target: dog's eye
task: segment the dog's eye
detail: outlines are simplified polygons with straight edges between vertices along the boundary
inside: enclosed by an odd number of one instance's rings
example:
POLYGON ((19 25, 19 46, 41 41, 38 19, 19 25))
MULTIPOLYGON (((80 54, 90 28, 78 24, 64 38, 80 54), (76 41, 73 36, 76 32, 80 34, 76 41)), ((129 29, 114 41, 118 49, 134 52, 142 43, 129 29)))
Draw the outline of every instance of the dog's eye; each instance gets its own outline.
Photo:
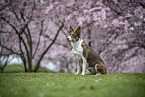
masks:
POLYGON ((74 41, 76 41, 76 39, 74 38, 71 39, 74 41))

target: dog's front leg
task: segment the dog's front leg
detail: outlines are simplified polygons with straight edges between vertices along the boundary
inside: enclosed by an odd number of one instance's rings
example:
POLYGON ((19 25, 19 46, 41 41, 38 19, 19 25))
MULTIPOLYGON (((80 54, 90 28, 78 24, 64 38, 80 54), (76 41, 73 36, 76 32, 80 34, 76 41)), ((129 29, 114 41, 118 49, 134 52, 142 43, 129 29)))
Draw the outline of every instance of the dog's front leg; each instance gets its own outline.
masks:
POLYGON ((80 67, 79 58, 80 57, 76 56, 77 62, 77 72, 74 74, 78 75, 80 72, 80 67))
POLYGON ((82 56, 83 62, 82 72, 81 75, 85 75, 86 69, 86 59, 83 57, 82 56))

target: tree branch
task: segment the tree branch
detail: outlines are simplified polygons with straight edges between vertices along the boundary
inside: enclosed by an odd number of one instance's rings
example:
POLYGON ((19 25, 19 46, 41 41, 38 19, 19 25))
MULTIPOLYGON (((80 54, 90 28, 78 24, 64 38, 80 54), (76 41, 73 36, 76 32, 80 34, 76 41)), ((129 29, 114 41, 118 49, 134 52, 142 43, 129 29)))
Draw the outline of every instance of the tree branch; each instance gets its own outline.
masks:
MULTIPOLYGON (((60 45, 66 48, 69 48, 67 45, 56 42, 55 43, 55 44, 60 45)), ((48 35, 44 35, 44 37, 48 38, 49 40, 53 41, 53 39, 51 39, 48 35)))
POLYGON ((8 23, 16 32, 17 34, 18 32, 18 30, 14 27, 16 26, 13 26, 10 22, 5 19, 6 18, 1 17, 1 19, 8 23))
MULTIPOLYGON (((54 22, 52 18, 50 19, 60 28, 58 23, 56 23, 55 20, 54 22)), ((65 37, 67 41, 67 34, 62 30, 61 30, 66 37, 65 37)), ((64 28, 69 34, 69 30, 65 27, 64 28)), ((69 42, 68 43, 71 47, 71 43, 69 42)))
POLYGON ((10 33, 12 32, 4 31, 0 31, 0 33, 10 33))
POLYGON ((55 36, 53 41, 51 43, 42 54, 39 60, 38 61, 38 62, 34 70, 35 73, 38 69, 40 65, 40 63, 42 59, 47 52, 54 43, 56 40, 59 33, 64 26, 64 22, 63 21, 62 25, 58 30, 55 36))
POLYGON ((11 4, 11 2, 8 3, 8 4, 4 6, 1 4, 2 7, 0 9, 1 12, 3 10, 11 4))
POLYGON ((0 45, 2 47, 12 52, 13 54, 20 55, 20 53, 18 53, 9 48, 5 47, 7 46, 0 45))
POLYGON ((12 8, 12 11, 18 21, 20 21, 19 17, 18 16, 14 10, 14 8, 12 8))
POLYGON ((36 48, 32 57, 33 59, 35 55, 39 46, 40 40, 41 34, 42 36, 43 28, 43 24, 44 20, 42 21, 41 22, 41 30, 39 36, 39 37, 36 48))

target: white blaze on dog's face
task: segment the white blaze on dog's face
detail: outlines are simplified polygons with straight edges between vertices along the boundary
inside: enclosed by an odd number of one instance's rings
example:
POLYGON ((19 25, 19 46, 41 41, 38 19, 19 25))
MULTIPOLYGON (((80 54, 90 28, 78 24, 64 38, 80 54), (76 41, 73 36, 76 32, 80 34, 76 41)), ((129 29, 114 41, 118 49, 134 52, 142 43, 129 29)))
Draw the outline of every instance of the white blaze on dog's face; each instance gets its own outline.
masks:
POLYGON ((71 26, 70 27, 70 32, 68 37, 67 38, 69 42, 77 42, 79 40, 81 32, 80 34, 80 30, 81 31, 80 25, 76 31, 75 32, 71 26))

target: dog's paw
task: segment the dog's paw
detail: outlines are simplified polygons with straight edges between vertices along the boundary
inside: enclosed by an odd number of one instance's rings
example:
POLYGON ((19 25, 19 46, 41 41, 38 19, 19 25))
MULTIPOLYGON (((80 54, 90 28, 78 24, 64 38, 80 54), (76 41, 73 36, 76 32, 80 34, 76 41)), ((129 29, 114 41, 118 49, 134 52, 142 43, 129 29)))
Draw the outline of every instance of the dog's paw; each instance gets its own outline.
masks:
POLYGON ((85 75, 84 71, 83 73, 82 71, 81 75, 85 75))
POLYGON ((98 72, 97 74, 93 76, 97 77, 98 75, 102 75, 99 73, 98 72))
POLYGON ((76 72, 75 75, 78 75, 80 73, 76 72))

